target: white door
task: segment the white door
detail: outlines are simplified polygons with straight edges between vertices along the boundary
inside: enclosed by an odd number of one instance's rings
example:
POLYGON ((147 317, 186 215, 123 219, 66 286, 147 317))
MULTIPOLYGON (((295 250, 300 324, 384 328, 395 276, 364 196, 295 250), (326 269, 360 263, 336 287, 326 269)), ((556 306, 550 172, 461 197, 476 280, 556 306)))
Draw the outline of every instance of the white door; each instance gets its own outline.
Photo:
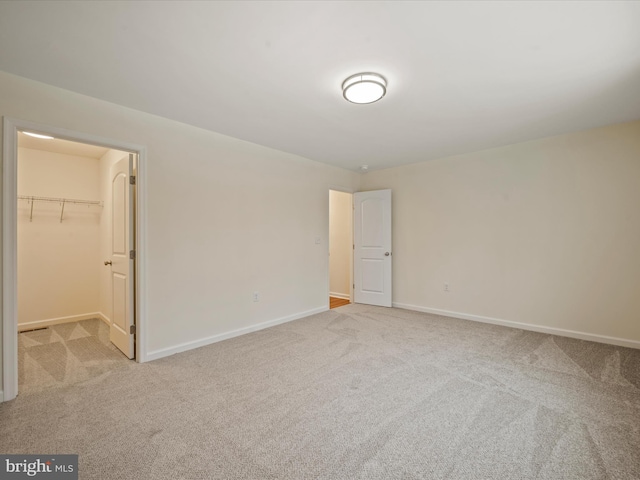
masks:
POLYGON ((354 303, 392 307, 392 279, 391 190, 378 190, 366 192, 358 192, 354 194, 354 303))
POLYGON ((133 223, 134 219, 133 206, 133 186, 130 182, 130 178, 133 174, 133 154, 124 157, 111 168, 112 209, 111 242, 111 259, 104 264, 110 264, 111 270, 112 311, 110 334, 110 341, 115 345, 129 358, 134 358, 134 335, 132 329, 134 322, 134 293, 133 289, 134 279, 134 260, 129 257, 134 244, 133 237, 134 232, 133 223))

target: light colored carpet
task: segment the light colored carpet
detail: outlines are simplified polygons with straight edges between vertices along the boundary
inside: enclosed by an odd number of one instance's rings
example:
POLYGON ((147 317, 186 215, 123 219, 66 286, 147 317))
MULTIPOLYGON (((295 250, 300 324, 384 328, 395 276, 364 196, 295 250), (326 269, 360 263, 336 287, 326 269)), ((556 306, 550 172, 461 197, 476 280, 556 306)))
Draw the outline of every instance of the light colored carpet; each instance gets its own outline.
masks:
POLYGON ((640 479, 640 351, 401 310, 349 304, 314 316, 146 364, 135 364, 74 385, 21 396, 0 406, 0 451, 4 453, 79 453, 81 479, 581 479, 640 479))
POLYGON ((18 334, 18 366, 19 390, 21 394, 36 392, 46 389, 70 385, 87 380, 102 373, 127 366, 130 362, 109 340, 109 327, 100 319, 89 319, 83 321, 67 323, 50 326, 44 329, 23 332, 18 334))

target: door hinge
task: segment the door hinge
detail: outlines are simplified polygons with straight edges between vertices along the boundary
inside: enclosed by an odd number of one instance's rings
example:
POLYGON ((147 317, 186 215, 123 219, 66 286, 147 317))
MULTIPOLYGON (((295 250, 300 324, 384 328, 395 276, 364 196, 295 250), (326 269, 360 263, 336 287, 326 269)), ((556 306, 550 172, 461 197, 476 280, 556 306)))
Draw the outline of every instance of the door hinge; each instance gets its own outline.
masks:
POLYGON ((355 250, 355 245, 353 245, 353 250, 355 250))
POLYGON ((135 259, 136 257, 136 251, 134 250, 130 250, 130 259, 135 259))
POLYGON ((136 326, 134 325, 130 325, 130 334, 135 334, 136 332, 136 326))
POLYGON ((130 185, 136 185, 136 177, 132 175, 130 177, 130 185))

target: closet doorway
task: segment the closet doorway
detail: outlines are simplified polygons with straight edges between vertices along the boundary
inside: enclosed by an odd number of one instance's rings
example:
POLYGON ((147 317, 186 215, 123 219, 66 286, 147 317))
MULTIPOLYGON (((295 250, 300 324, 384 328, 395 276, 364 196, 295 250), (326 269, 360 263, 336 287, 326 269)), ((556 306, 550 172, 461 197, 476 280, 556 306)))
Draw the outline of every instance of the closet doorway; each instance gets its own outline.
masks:
POLYGON ((138 316, 141 305, 137 293, 141 279, 137 275, 140 213, 137 183, 140 166, 137 149, 117 150, 112 142, 89 139, 93 143, 76 142, 71 133, 50 127, 51 134, 44 128, 22 128, 24 123, 5 119, 4 139, 14 144, 5 149, 3 237, 3 292, 7 300, 3 307, 3 372, 4 402, 13 398, 18 394, 74 384, 116 369, 131 367, 131 359, 143 361, 139 347, 141 330, 138 316))
POLYGON ((329 305, 331 309, 352 303, 353 280, 353 193, 331 189, 329 194, 329 305))
POLYGON ((134 355, 132 335, 124 331, 122 311, 132 299, 126 294, 129 271, 117 257, 128 257, 127 197, 129 153, 112 149, 52 138, 35 137, 29 132, 18 132, 17 179, 18 206, 17 221, 18 374, 20 391, 26 392, 54 386, 68 385, 108 371, 134 355))

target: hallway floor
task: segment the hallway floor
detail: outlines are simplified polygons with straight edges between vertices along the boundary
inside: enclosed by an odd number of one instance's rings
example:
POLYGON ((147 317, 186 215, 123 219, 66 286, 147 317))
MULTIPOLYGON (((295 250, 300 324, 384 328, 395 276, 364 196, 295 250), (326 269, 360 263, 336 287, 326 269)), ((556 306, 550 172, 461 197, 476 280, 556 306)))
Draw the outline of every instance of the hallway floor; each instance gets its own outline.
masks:
POLYGON ((336 308, 339 307, 350 304, 350 302, 348 299, 344 299, 335 297, 330 297, 330 309, 336 308))

